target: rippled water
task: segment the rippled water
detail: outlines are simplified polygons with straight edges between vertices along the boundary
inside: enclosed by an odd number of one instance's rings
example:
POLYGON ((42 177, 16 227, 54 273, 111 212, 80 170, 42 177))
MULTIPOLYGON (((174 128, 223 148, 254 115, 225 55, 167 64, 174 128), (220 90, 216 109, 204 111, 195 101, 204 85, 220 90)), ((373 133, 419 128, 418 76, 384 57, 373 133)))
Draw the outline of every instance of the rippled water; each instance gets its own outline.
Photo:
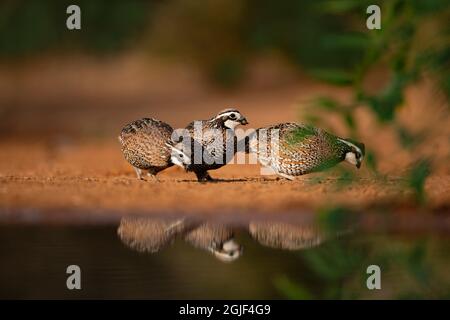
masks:
POLYGON ((280 214, 267 220, 233 219, 209 221, 190 217, 153 218, 133 217, 122 218, 120 222, 84 225, 4 223, 0 225, 0 298, 138 298, 223 299, 310 298, 314 299, 333 298, 341 299, 362 298, 366 299, 389 298, 450 298, 450 244, 447 230, 391 230, 385 226, 369 229, 350 223, 327 223, 284 217, 280 214), (78 265, 81 270, 81 290, 68 290, 66 268, 70 265, 78 265), (381 289, 369 290, 366 283, 368 276, 367 267, 371 265, 378 265, 381 271, 381 289))

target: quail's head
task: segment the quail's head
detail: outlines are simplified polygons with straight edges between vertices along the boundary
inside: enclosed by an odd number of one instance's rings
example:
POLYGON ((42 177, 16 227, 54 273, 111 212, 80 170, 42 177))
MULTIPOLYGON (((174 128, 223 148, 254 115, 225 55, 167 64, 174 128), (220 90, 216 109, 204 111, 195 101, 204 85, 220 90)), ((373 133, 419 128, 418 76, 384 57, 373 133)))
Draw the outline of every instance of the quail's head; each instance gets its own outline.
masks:
POLYGON ((218 113, 216 117, 214 118, 216 119, 221 118, 226 128, 233 129, 239 124, 243 125, 247 125, 248 123, 247 119, 236 109, 225 109, 218 113))
POLYGON ((176 165, 181 166, 179 167, 185 168, 191 164, 191 159, 184 151, 183 153, 183 149, 177 146, 173 146, 173 145, 167 143, 166 145, 170 148, 171 152, 171 162, 176 165))
POLYGON ((233 239, 229 239, 220 245, 219 247, 212 249, 212 251, 215 257, 219 260, 223 262, 230 262, 234 261, 239 258, 242 254, 243 251, 242 246, 233 239))
POLYGON ((349 139, 339 139, 346 144, 347 144, 348 148, 349 148, 345 155, 345 160, 350 163, 354 165, 359 169, 364 158, 365 154, 365 145, 362 143, 349 139))

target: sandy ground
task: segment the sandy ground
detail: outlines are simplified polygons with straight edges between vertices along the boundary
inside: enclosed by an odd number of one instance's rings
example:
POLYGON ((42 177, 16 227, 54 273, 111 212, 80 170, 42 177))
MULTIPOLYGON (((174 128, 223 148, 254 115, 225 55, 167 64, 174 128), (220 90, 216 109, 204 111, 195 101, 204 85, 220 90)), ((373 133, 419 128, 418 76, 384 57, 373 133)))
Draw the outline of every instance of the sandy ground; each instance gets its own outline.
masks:
MULTIPOLYGON (((106 145, 85 145, 73 146, 58 152, 50 151, 40 145, 28 146, 2 145, 2 174, 0 178, 0 200, 3 207, 10 208, 63 208, 70 207, 84 209, 92 209, 99 208, 157 212, 162 211, 212 212, 219 211, 282 211, 300 208, 318 207, 336 204, 359 206, 376 202, 407 202, 412 193, 403 187, 404 180, 400 177, 390 177, 382 181, 375 178, 366 169, 360 169, 359 174, 351 184, 341 186, 339 182, 341 178, 335 170, 327 171, 325 180, 317 184, 312 175, 301 177, 294 182, 270 176, 261 176, 259 165, 243 165, 231 164, 210 173, 219 181, 211 183, 198 183, 194 174, 184 172, 181 168, 173 167, 159 174, 159 182, 137 180, 133 171, 123 159, 116 144, 106 145)), ((448 205, 450 186, 450 176, 434 175, 427 182, 426 187, 432 206, 448 205)))
MULTIPOLYGON (((433 208, 449 207, 450 203, 449 132, 450 122, 442 110, 442 103, 430 104, 436 93, 425 83, 408 90, 406 104, 400 111, 401 118, 412 128, 426 128, 432 138, 418 151, 411 154, 401 149, 391 127, 378 125, 369 111, 356 112, 360 134, 368 149, 376 152, 384 179, 377 178, 364 165, 351 184, 341 180, 336 169, 320 175, 323 179, 320 184, 315 182, 316 174, 304 176, 295 181, 261 176, 259 165, 228 165, 210 174, 219 181, 212 183, 198 183, 192 173, 185 173, 181 168, 173 167, 159 174, 159 182, 137 180, 132 169, 121 156, 117 135, 123 125, 132 120, 145 116, 155 117, 180 127, 195 119, 203 119, 230 105, 238 107, 254 127, 286 121, 297 121, 304 102, 318 94, 328 94, 342 100, 349 98, 348 91, 297 78, 280 67, 250 70, 248 84, 236 91, 225 92, 205 85, 200 76, 188 70, 180 68, 158 71, 157 76, 132 60, 125 59, 114 64, 95 61, 63 66, 54 62, 41 65, 34 63, 20 71, 0 67, 0 92, 2 98, 0 129, 0 216, 4 219, 25 212, 31 216, 47 212, 64 215, 74 209, 94 214, 100 209, 129 213, 140 212, 150 213, 179 212, 213 214, 217 212, 249 213, 260 212, 276 213, 336 205, 345 205, 363 210, 377 204, 403 204, 411 202, 412 192, 406 188, 404 176, 418 152, 432 157, 436 172, 426 181, 427 205, 433 208)), ((329 115, 324 115, 336 134, 346 136, 345 127, 329 115)))

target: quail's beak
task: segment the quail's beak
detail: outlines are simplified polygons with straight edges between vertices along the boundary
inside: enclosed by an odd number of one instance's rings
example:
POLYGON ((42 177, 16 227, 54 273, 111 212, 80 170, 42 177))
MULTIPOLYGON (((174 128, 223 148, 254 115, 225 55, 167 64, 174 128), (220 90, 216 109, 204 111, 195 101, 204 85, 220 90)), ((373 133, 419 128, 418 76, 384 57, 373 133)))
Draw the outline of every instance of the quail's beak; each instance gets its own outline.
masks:
POLYGON ((359 170, 361 166, 361 160, 357 160, 356 166, 359 170))
POLYGON ((248 123, 247 119, 244 117, 243 117, 239 120, 240 124, 245 125, 249 124, 248 123))
POLYGON ((212 249, 211 250, 216 258, 221 261, 226 263, 235 261, 237 259, 242 255, 243 251, 243 247, 232 239, 229 240, 221 244, 218 248, 212 249))

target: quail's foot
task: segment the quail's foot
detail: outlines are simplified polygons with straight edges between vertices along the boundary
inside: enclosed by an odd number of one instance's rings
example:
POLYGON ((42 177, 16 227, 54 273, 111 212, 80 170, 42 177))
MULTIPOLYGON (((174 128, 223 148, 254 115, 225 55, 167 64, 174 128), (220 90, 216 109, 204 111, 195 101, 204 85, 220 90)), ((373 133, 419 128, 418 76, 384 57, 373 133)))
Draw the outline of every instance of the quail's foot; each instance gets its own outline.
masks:
POLYGON ((295 177, 290 175, 278 172, 277 171, 277 175, 278 175, 283 178, 287 179, 291 181, 294 181, 295 179, 295 177))
POLYGON ((142 176, 142 170, 138 168, 136 168, 134 167, 137 177, 139 180, 144 180, 144 178, 142 176))
POLYGON ((199 183, 200 182, 214 181, 214 179, 210 176, 208 172, 195 172, 196 175, 199 183))
POLYGON ((156 182, 160 182, 160 181, 156 175, 157 174, 154 174, 150 172, 148 172, 147 175, 150 179, 150 181, 156 182))

